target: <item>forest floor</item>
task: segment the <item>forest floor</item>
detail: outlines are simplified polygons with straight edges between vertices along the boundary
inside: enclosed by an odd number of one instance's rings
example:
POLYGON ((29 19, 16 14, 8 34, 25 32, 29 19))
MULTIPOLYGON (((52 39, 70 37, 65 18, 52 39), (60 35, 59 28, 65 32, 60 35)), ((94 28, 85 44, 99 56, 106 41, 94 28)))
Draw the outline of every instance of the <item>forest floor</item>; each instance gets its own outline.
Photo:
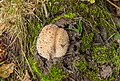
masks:
POLYGON ((0 81, 120 81, 120 24, 120 14, 119 1, 110 0, 113 2, 109 2, 109 0, 96 0, 96 2, 92 3, 86 1, 72 0, 46 0, 42 1, 36 0, 1 0, 0 3, 0 77, 0 81), (69 36, 69 47, 66 54, 62 57, 58 58, 54 58, 53 60, 48 60, 44 58, 39 55, 36 49, 36 41, 41 30, 44 26, 50 24, 55 24, 61 28, 64 28, 67 32, 69 36))

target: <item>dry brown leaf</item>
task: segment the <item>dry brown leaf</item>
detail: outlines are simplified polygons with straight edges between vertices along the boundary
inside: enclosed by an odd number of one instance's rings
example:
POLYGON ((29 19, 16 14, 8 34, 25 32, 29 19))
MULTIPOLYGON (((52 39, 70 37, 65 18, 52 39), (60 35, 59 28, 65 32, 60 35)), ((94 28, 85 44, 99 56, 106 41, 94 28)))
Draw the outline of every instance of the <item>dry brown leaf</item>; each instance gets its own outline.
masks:
POLYGON ((120 18, 120 9, 117 9, 117 16, 119 16, 120 18))
POLYGON ((120 8, 117 8, 118 7, 120 7, 120 1, 118 0, 114 0, 114 3, 117 7, 116 8, 116 12, 118 17, 120 17, 120 8))
POLYGON ((120 44, 120 39, 119 40, 118 38, 117 43, 120 44))
POLYGON ((11 64, 3 64, 0 68, 0 77, 5 78, 9 77, 11 73, 13 73, 14 68, 15 64, 13 63, 9 63, 11 64))
POLYGON ((1 36, 4 30, 6 25, 4 24, 0 24, 0 34, 1 36))
POLYGON ((5 27, 7 25, 3 24, 0 24, 0 31, 2 31, 5 27))
POLYGON ((30 77, 27 70, 26 71, 25 75, 22 81, 31 81, 30 78, 30 77))
POLYGON ((66 52, 69 44, 69 38, 67 32, 63 29, 56 26, 56 25, 51 24, 46 26, 45 26, 40 33, 38 38, 37 41, 37 49, 39 54, 43 57, 49 60, 49 59, 53 59, 55 57, 60 57, 64 55, 65 55, 66 52))
POLYGON ((120 39, 118 39, 117 42, 119 45, 119 49, 120 47, 120 39))

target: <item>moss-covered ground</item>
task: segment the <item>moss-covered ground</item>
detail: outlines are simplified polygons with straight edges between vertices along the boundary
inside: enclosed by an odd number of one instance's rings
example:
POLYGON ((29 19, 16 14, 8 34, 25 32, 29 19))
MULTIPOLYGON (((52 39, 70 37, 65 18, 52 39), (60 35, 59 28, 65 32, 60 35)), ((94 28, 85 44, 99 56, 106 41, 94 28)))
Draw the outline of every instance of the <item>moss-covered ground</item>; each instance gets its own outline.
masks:
POLYGON ((5 62, 1 62, 1 64, 14 62, 16 66, 14 71, 7 79, 0 78, 1 81, 21 81, 24 77, 26 69, 30 76, 30 81, 120 81, 120 47, 118 42, 116 41, 120 39, 120 19, 116 16, 116 12, 114 7, 105 0, 95 0, 96 2, 92 4, 86 1, 74 0, 5 0, 1 0, 0 5, 0 26, 4 24, 5 28, 0 31, 0 39, 2 39, 6 45, 6 58, 5 62), (70 40, 70 44, 67 52, 65 56, 49 61, 42 57, 37 53, 36 46, 36 40, 41 29, 46 25, 51 24, 49 23, 55 24, 65 29, 68 33, 70 40))

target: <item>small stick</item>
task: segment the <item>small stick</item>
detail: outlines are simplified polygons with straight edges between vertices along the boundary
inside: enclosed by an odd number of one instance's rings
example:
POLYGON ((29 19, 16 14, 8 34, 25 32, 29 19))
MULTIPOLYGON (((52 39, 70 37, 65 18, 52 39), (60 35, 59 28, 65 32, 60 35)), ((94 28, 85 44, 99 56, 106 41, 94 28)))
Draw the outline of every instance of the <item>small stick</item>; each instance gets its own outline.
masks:
POLYGON ((46 18, 48 18, 48 14, 46 6, 43 0, 42 3, 45 13, 46 18))
POLYGON ((106 1, 108 2, 116 8, 120 10, 120 7, 113 3, 109 0, 106 1))

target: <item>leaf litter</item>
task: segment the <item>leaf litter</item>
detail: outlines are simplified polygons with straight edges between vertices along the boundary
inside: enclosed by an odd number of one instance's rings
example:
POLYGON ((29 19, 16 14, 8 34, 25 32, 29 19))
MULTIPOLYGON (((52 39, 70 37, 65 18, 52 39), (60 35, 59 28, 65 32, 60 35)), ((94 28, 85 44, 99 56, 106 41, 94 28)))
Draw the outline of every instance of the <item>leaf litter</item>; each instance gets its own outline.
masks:
POLYGON ((4 78, 8 78, 9 77, 11 73, 13 73, 14 68, 15 64, 14 63, 11 63, 7 64, 3 64, 0 68, 0 77, 4 78))

